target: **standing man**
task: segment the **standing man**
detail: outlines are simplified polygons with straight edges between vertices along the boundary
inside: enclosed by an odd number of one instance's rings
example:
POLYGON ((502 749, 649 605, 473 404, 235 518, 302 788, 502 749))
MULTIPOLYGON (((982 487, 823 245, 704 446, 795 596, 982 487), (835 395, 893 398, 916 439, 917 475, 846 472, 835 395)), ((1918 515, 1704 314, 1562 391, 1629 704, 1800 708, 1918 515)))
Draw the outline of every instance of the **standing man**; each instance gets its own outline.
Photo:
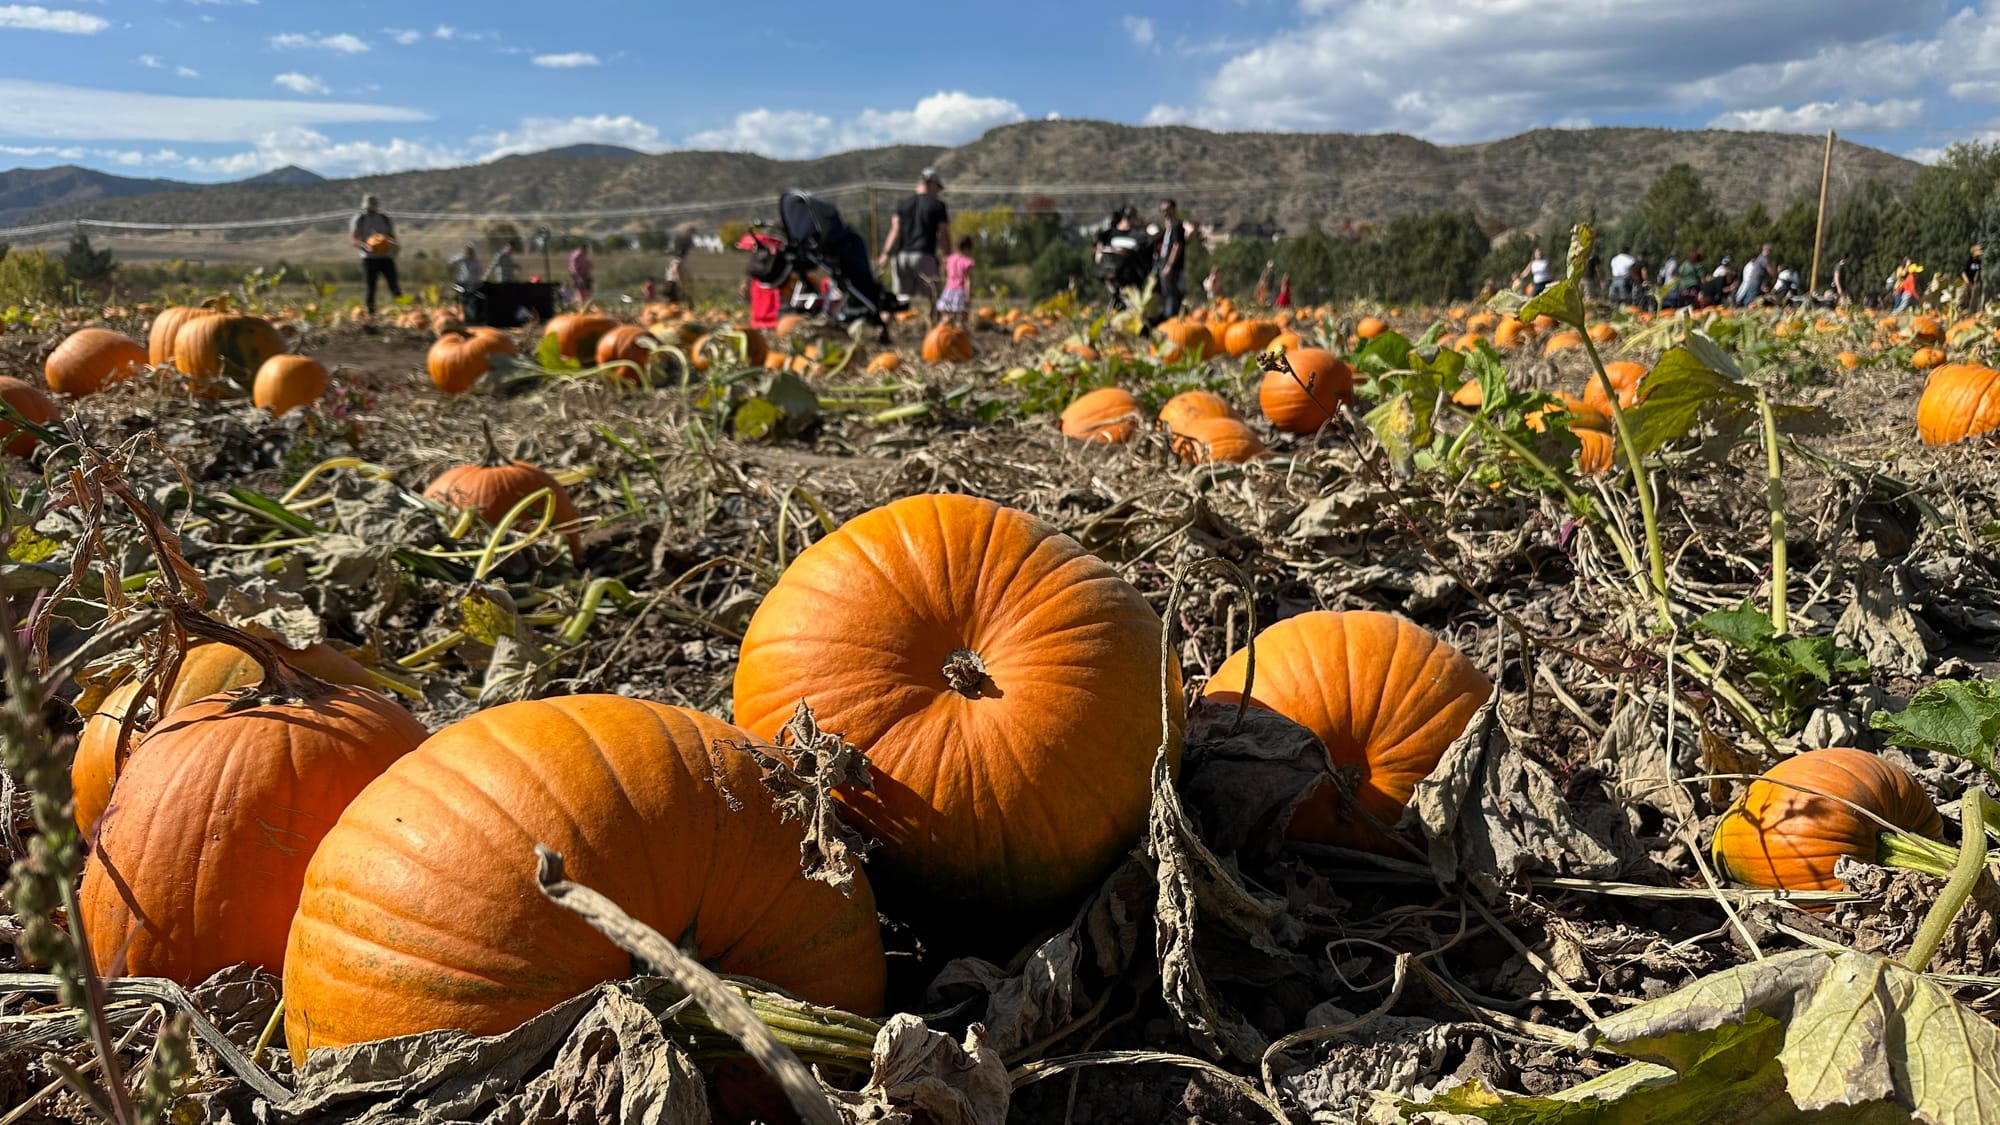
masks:
POLYGON ((1172 319, 1180 314, 1186 293, 1185 273, 1187 233, 1186 226, 1179 220, 1176 201, 1170 198, 1161 200, 1159 207, 1162 229, 1158 249, 1157 265, 1162 318, 1172 319))
POLYGON ((372 194, 364 195, 361 211, 350 224, 350 241, 360 253, 365 290, 365 304, 371 318, 375 311, 378 279, 385 281, 393 299, 402 297, 394 258, 395 237, 393 222, 379 210, 379 198, 372 194))
POLYGON ((1969 255, 1962 272, 1962 278, 1964 298, 1961 308, 1977 312, 1983 303, 1982 283, 1983 249, 1981 244, 1975 244, 1970 247, 1969 255))
POLYGON ((684 223, 675 230, 669 242, 669 254, 665 279, 664 299, 677 302, 686 300, 685 262, 692 249, 696 229, 694 223, 684 223))
POLYGON ((878 266, 887 265, 894 254, 892 288, 898 298, 905 301, 915 294, 924 296, 932 303, 931 317, 937 319, 936 301, 939 293, 939 248, 950 245, 949 211, 939 196, 944 187, 935 169, 927 168, 921 172, 915 192, 899 203, 877 262, 878 266))
POLYGON ((1843 307, 1849 303, 1848 285, 1851 278, 1851 264, 1849 255, 1843 254, 1838 259, 1833 269, 1831 283, 1835 307, 1843 307))
POLYGON ((1746 266, 1743 272, 1740 285, 1735 296, 1735 305, 1747 306, 1757 299, 1766 281, 1772 276, 1773 268, 1770 256, 1771 246, 1764 244, 1757 255, 1746 266))
POLYGON ((475 244, 466 243, 461 254, 451 259, 448 264, 452 270, 454 289, 460 300, 463 323, 470 325, 479 321, 478 290, 482 279, 483 269, 475 244))
POLYGON ((1609 296, 1611 301, 1615 303, 1630 302, 1634 300, 1632 272, 1636 259, 1629 246, 1622 246, 1609 262, 1611 275, 1609 296))

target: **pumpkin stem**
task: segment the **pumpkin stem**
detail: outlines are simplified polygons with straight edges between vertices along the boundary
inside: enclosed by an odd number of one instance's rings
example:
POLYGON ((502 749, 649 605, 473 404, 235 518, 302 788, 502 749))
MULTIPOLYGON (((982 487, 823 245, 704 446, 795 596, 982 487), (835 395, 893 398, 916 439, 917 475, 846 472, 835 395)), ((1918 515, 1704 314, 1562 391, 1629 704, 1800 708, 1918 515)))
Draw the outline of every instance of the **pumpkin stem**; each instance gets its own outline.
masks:
POLYGON ((959 648, 952 651, 947 658, 942 669, 944 678, 952 689, 969 698, 978 698, 988 680, 988 671, 979 655, 971 650, 959 648))
POLYGON ((174 619, 186 633, 208 640, 234 646, 251 656, 259 665, 263 674, 262 682, 245 693, 242 698, 246 705, 269 702, 289 701, 300 702, 318 698, 335 690, 332 685, 294 666, 285 659, 281 646, 247 631, 227 625, 184 603, 173 608, 174 619))
POLYGON ((499 452, 490 428, 490 423, 487 419, 481 418, 481 427, 484 449, 480 463, 484 468, 494 468, 507 466, 511 462, 499 452))

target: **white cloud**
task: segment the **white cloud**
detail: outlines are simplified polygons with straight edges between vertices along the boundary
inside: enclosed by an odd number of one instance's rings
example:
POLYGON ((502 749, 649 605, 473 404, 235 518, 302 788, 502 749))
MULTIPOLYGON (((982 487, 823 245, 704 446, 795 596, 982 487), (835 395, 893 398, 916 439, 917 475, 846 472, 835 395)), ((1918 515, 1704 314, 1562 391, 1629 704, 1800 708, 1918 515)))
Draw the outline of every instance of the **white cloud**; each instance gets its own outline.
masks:
MULTIPOLYGON (((199 77, 199 71, 194 68, 183 64, 175 67, 176 76, 183 78, 192 78, 199 77)), ((252 4, 256 0, 250 0, 252 4)))
POLYGON ((412 45, 421 40, 424 35, 421 31, 410 29, 385 28, 382 33, 388 36, 398 45, 407 46, 412 45))
POLYGON ((323 81, 316 77, 297 72, 286 72, 274 76, 273 83, 302 95, 327 95, 331 90, 323 81))
MULTIPOLYGON (((1154 106, 1148 122, 1183 122, 1223 129, 1406 132, 1445 142, 1487 139, 1558 121, 1586 109, 1593 119, 1707 108, 1711 114, 1815 103, 1877 103, 1907 94, 1924 80, 1945 28, 1957 26, 1945 70, 1965 75, 1985 49, 1960 38, 1991 18, 1957 12, 1964 0, 1763 0, 1683 0, 1675 4, 1634 5, 1592 0, 1497 0, 1477 5, 1453 0, 1302 0, 1301 22, 1220 63, 1189 102, 1154 106)), ((2000 64, 2000 34, 1993 55, 2000 64)))
POLYGON ((0 9, 0 28, 6 28, 86 35, 96 34, 110 27, 109 21, 96 15, 66 10, 53 10, 37 5, 2 5, 0 9))
POLYGON ((1026 120, 1020 105, 1004 98, 979 97, 960 91, 942 91, 919 100, 912 109, 887 111, 868 109, 843 122, 813 111, 760 108, 738 114, 727 127, 699 132, 685 139, 688 147, 753 152, 780 158, 797 158, 895 143, 956 144, 971 140, 992 127, 1026 120))
POLYGON ((433 34, 436 38, 446 40, 453 39, 457 33, 457 29, 449 25, 440 24, 435 27, 433 34))
POLYGON ((319 48, 345 54, 355 54, 369 51, 371 46, 367 42, 350 33, 324 35, 314 32, 310 34, 291 33, 281 34, 271 38, 270 46, 280 49, 319 48))
POLYGON ((531 60, 537 67, 565 69, 570 68, 595 67, 602 63, 596 54, 585 52, 570 52, 566 53, 537 55, 531 60))
POLYGON ((1152 18, 1130 15, 1124 15, 1121 22, 1126 33, 1133 43, 1142 47, 1152 47, 1155 43, 1155 27, 1152 18))
POLYGON ((1913 99, 1889 99, 1874 103, 1850 100, 1811 102, 1791 107, 1775 106, 1729 111, 1709 120, 1710 128, 1753 131, 1820 132, 1825 130, 1870 132, 1893 131, 1907 128, 1923 120, 1924 101, 1913 99))
POLYGON ((138 60, 142 66, 152 69, 158 69, 164 67, 164 62, 159 56, 151 54, 142 54, 138 60))
POLYGON ((656 127, 628 115, 600 115, 588 117, 523 119, 517 129, 474 138, 474 143, 486 150, 478 157, 482 161, 585 143, 612 144, 644 151, 660 151, 669 147, 656 127))
POLYGON ((203 142, 246 142, 288 127, 343 123, 426 121, 430 116, 418 110, 387 105, 162 95, 75 87, 26 80, 0 79, 0 130, 11 136, 62 141, 116 140, 203 142))

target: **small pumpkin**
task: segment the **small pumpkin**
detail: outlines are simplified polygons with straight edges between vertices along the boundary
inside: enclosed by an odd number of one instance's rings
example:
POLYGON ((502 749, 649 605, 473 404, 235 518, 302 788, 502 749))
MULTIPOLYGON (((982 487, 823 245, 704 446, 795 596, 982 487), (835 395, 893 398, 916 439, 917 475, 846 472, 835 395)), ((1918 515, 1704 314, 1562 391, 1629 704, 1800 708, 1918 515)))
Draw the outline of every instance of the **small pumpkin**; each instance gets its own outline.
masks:
POLYGON ((1833 869, 1841 855, 1877 863, 1882 826, 1843 801, 1867 810, 1900 830, 1935 841, 1942 838, 1942 818, 1926 793, 1904 769, 1867 751, 1837 747, 1804 752, 1778 763, 1753 782, 1718 822, 1710 849, 1719 867, 1735 880, 1761 887, 1795 890, 1842 889, 1833 869))
POLYGON ((267 360, 285 351, 283 340, 270 322, 260 317, 244 315, 219 314, 187 320, 177 332, 174 348, 174 364, 177 370, 195 380, 228 379, 247 389, 252 386, 256 374, 267 360))
MULTIPOLYGON (((71 771, 75 816, 78 827, 87 837, 110 804, 117 778, 144 728, 136 728, 122 752, 118 744, 123 721, 142 684, 130 679, 111 690, 85 721, 76 745, 71 771)), ((184 653, 177 674, 153 708, 155 715, 169 715, 207 696, 259 684, 264 669, 248 651, 226 644, 206 642, 194 644, 184 653)), ((373 686, 376 682, 372 672, 338 650, 323 643, 301 649, 282 648, 281 655, 290 666, 333 684, 373 686)), ((245 631, 276 643, 263 629, 251 628, 245 631)))
POLYGON ((1072 439, 1113 444, 1129 442, 1137 433, 1144 419, 1142 406, 1129 391, 1115 387, 1105 387, 1090 391, 1080 396, 1064 409, 1060 418, 1062 434, 1072 439))
POLYGON ((325 395, 329 380, 328 372, 319 362, 306 356, 283 354, 271 357, 259 368, 253 385, 252 398, 255 405, 278 415, 315 404, 325 395))
POLYGON ((176 339, 179 329, 189 320, 219 314, 217 310, 202 306, 171 306, 159 312, 153 320, 147 339, 148 362, 155 367, 173 364, 176 339))
POLYGON ((1371 340, 1387 331, 1389 326, 1383 319, 1373 316, 1365 316, 1358 321, 1355 328, 1355 335, 1364 340, 1371 340))
POLYGON ((504 333, 492 328, 478 327, 465 334, 447 333, 432 344, 426 355, 427 372, 433 384, 446 394, 459 394, 469 389, 492 368, 491 357, 497 355, 513 355, 516 351, 513 340, 504 333))
POLYGON ((1213 417, 1238 418, 1237 413, 1228 401, 1213 392, 1198 389, 1182 392, 1169 399, 1161 408, 1158 416, 1159 422, 1171 432, 1178 432, 1188 423, 1196 419, 1213 417))
POLYGON ((885 898, 893 888, 915 909, 975 908, 982 913, 1074 907, 1132 847, 1146 824, 1155 751, 1163 746, 1177 762, 1180 744, 1179 667, 1161 684, 1159 615, 1114 569, 1042 519, 986 500, 947 493, 910 496, 854 518, 801 554, 766 595, 744 634, 734 684, 735 720, 760 737, 773 738, 803 698, 823 729, 836 731, 868 756, 874 789, 839 794, 856 824, 883 844, 872 854, 885 898), (1158 726, 1164 698, 1171 705, 1168 730, 1158 726))
POLYGON ((201 633, 249 651, 263 666, 262 683, 240 694, 216 694, 171 713, 148 733, 127 762, 84 869, 78 905, 98 968, 119 975, 159 976, 192 986, 225 967, 244 962, 278 973, 309 857, 348 803, 395 760, 421 743, 428 733, 404 708, 370 689, 327 684, 287 666, 273 647, 248 634, 207 622, 201 633))
MULTIPOLYGON (((1604 373, 1609 379, 1618 396, 1618 404, 1621 409, 1629 409, 1643 399, 1639 389, 1648 369, 1642 364, 1630 361, 1612 361, 1604 364, 1604 373)), ((1593 369, 1585 378, 1582 400, 1586 411, 1609 418, 1611 414, 1602 380, 1593 369)))
POLYGON ((973 345, 969 332, 955 325, 941 323, 932 327, 923 338, 921 349, 922 358, 928 363, 965 362, 973 359, 973 345))
POLYGON ((867 374, 887 374, 897 372, 902 366, 902 358, 900 354, 892 351, 885 351, 872 356, 868 361, 865 368, 867 374))
POLYGON ((1952 364, 1936 367, 1929 375, 1917 409, 1917 426, 1920 439, 1928 445, 1950 444, 2000 428, 2000 371, 1977 364, 1952 364))
POLYGON ((445 728, 390 768, 342 813, 308 866, 285 959, 286 1037, 295 1062, 320 1049, 447 1027, 482 1036, 500 1033, 597 984, 631 975, 631 957, 576 916, 545 898, 534 885, 534 845, 545 844, 563 856, 568 877, 605 895, 722 972, 759 978, 809 1001, 871 1015, 881 1010, 886 969, 873 895, 859 871, 851 897, 800 872, 801 827, 783 818, 745 746, 751 735, 700 712, 612 695, 582 695, 512 703, 481 711, 445 728))
MULTIPOLYGON (((422 495, 452 508, 474 511, 490 526, 496 526, 516 504, 536 492, 547 489, 554 507, 553 527, 562 529, 572 561, 582 561, 581 539, 572 526, 580 517, 568 492, 550 474, 529 462, 501 456, 486 424, 481 422, 485 448, 481 460, 447 469, 427 486, 422 495)), ((540 509, 530 509, 529 518, 539 523, 540 509)))
POLYGON ((1188 420, 1173 432, 1171 443, 1174 453, 1189 464, 1227 463, 1241 463, 1262 457, 1266 451, 1260 439, 1245 423, 1233 417, 1206 417, 1188 420))
POLYGON ((105 328, 84 328, 73 333, 48 355, 44 365, 45 381, 50 391, 66 396, 79 397, 96 393, 104 384, 122 381, 140 372, 148 363, 148 352, 135 341, 120 333, 105 328))
POLYGON ((1167 341, 1158 349, 1161 358, 1171 361, 1190 355, 1196 360, 1205 360, 1217 354, 1221 350, 1207 328, 1202 324, 1182 318, 1171 318, 1160 323, 1155 330, 1167 341))
POLYGON ((1564 330, 1553 334, 1545 341, 1543 349, 1544 356, 1552 356, 1566 350, 1579 349, 1583 346, 1583 335, 1575 330, 1564 330))
POLYGON ((396 248, 396 241, 388 235, 383 233, 377 233, 368 237, 364 243, 366 250, 371 254, 378 255, 391 254, 396 248))
POLYGON ((656 339, 649 331, 637 325, 626 324, 615 327, 599 338, 594 354, 595 362, 600 365, 623 361, 634 365, 639 370, 621 369, 621 375, 635 382, 639 381, 639 371, 649 371, 660 353, 645 342, 656 339))
MULTIPOLYGON (((1403 618, 1372 611, 1312 611, 1277 622, 1256 635, 1255 674, 1250 703, 1276 712, 1311 730, 1325 746, 1332 779, 1299 805, 1287 831, 1292 839, 1384 852, 1394 849, 1393 829, 1419 781, 1428 776, 1494 689, 1487 677, 1455 648, 1403 618)), ((1248 647, 1225 660, 1204 690, 1204 696, 1228 703, 1241 699, 1249 662, 1248 647)))
POLYGON ((1353 401, 1353 370, 1346 363, 1324 349, 1298 348, 1285 354, 1292 372, 1275 367, 1266 371, 1259 387, 1259 403, 1265 418, 1280 430, 1300 434, 1314 434, 1339 414, 1344 406, 1353 401))
POLYGON ((1912 354, 1910 362, 1913 368, 1924 370, 1938 367, 1946 363, 1947 357, 1943 349, 1935 346, 1918 347, 1912 354))
POLYGON ((606 316, 579 314, 559 314, 547 322, 544 331, 544 338, 551 335, 556 337, 560 356, 586 363, 595 356, 597 345, 602 336, 616 327, 618 322, 606 316))
POLYGON ((1222 342, 1224 350, 1232 357, 1265 350, 1282 332, 1282 328, 1274 321, 1254 320, 1243 320, 1231 324, 1223 331, 1222 342))
MULTIPOLYGON (((41 389, 23 380, 9 376, 0 376, 0 400, 32 424, 47 425, 60 418, 60 410, 52 399, 41 389)), ((0 452, 24 459, 31 454, 38 440, 33 433, 17 425, 10 419, 0 418, 0 452)))

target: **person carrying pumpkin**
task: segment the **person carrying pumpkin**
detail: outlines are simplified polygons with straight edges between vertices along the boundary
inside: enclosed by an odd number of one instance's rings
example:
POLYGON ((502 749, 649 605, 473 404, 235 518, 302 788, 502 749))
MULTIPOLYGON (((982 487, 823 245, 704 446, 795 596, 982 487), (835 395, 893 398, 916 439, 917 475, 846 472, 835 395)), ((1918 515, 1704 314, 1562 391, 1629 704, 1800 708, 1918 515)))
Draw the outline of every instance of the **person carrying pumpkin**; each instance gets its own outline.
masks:
POLYGON ((392 298, 400 298, 402 294, 398 280, 394 255, 396 247, 394 225, 388 216, 380 211, 378 197, 370 193, 362 199, 362 210, 350 223, 350 241, 360 253, 365 292, 365 306, 371 318, 375 312, 378 281, 385 281, 392 298))

